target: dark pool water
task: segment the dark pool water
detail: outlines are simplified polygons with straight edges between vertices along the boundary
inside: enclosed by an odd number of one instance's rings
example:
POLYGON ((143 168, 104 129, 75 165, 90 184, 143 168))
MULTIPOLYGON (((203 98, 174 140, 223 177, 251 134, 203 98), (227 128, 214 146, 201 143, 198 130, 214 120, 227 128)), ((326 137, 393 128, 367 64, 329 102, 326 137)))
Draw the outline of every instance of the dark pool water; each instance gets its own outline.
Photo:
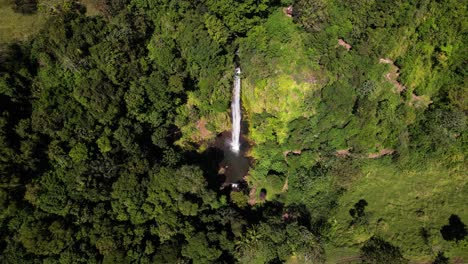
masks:
POLYGON ((219 165, 220 172, 224 174, 225 178, 225 185, 233 183, 238 183, 243 181, 243 177, 247 174, 250 167, 250 159, 247 157, 245 155, 249 148, 249 142, 244 138, 242 136, 240 140, 241 144, 239 151, 236 153, 231 150, 230 142, 231 136, 230 132, 224 132, 218 136, 215 143, 213 147, 217 148, 222 150, 223 156, 222 160, 219 165))

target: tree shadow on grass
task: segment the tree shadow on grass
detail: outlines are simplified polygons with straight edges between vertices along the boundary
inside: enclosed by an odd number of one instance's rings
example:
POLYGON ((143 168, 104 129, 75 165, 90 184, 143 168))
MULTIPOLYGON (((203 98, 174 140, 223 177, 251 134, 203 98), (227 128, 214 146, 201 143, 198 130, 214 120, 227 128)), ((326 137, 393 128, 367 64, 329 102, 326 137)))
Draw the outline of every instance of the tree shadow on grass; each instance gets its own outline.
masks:
POLYGON ((466 226, 461 220, 459 216, 452 214, 449 219, 449 224, 442 227, 440 231, 444 239, 444 240, 451 241, 456 241, 463 240, 468 233, 466 227, 466 226))

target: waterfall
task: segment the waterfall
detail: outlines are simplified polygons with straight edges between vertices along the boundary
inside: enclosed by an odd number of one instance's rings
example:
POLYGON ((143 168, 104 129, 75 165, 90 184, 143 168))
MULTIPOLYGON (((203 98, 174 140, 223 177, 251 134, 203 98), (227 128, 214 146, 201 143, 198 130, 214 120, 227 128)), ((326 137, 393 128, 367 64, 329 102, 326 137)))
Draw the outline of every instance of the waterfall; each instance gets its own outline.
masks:
POLYGON ((233 152, 238 153, 240 146, 240 133, 241 119, 240 96, 241 83, 240 79, 241 69, 236 67, 235 71, 234 82, 233 95, 233 99, 231 104, 232 120, 232 131, 231 148, 233 152))

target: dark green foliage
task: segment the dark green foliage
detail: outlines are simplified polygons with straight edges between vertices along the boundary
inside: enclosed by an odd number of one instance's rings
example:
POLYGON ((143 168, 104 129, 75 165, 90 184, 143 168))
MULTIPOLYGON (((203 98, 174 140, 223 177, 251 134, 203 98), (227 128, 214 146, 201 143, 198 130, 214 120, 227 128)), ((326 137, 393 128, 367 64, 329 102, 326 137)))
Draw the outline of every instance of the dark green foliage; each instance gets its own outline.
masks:
POLYGON ((370 80, 366 80, 357 90, 357 94, 361 97, 365 97, 371 94, 376 88, 375 84, 374 82, 370 80))
POLYGON ((209 246, 206 236, 201 233, 195 235, 188 239, 188 244, 183 247, 182 251, 182 255, 189 258, 193 260, 194 263, 206 264, 211 263, 220 257, 222 252, 209 246))
POLYGON ((458 241, 463 240, 468 234, 468 230, 467 232, 466 226, 461 220, 459 216, 455 215, 451 215, 449 219, 449 224, 442 227, 440 231, 442 235, 445 240, 454 241, 452 240, 458 241))
POLYGON ((445 256, 443 252, 438 252, 436 257, 432 263, 435 264, 448 264, 449 262, 449 258, 445 256))
POLYGON ((295 223, 285 226, 272 218, 269 223, 264 223, 260 225, 251 227, 241 239, 238 246, 239 254, 239 258, 242 263, 270 263, 278 260, 283 262, 290 258, 292 252, 295 252, 297 257, 303 263, 323 263, 324 259, 324 252, 322 247, 313 234, 304 227, 295 223))
POLYGON ((349 213, 353 219, 351 223, 351 225, 359 223, 365 223, 365 208, 368 204, 366 200, 362 199, 361 198, 354 206, 354 207, 349 210, 349 213))
POLYGON ((294 2, 292 15, 297 23, 300 23, 306 30, 314 32, 322 30, 324 26, 329 18, 327 7, 327 2, 322 0, 300 0, 294 2))
MULTIPOLYGON (((411 162, 421 162, 428 156, 439 157, 447 163, 458 163, 466 150, 466 64, 463 1, 338 1, 208 0, 200 1, 100 0, 94 3, 103 16, 86 17, 82 5, 75 1, 39 1, 50 16, 42 32, 29 41, 2 48, 0 54, 0 263, 325 263, 325 249, 337 222, 332 217, 342 194, 352 185, 365 160, 384 149, 392 149, 393 156, 385 159, 403 168, 411 162), (207 126, 213 136, 227 129, 232 76, 235 60, 240 60, 247 89, 242 100, 256 101, 258 95, 275 99, 278 105, 268 105, 260 111, 243 113, 257 139, 249 154, 256 158, 248 179, 264 184, 248 196, 248 190, 229 194, 211 180, 217 178, 216 168, 209 167, 212 157, 187 150, 199 147, 194 130, 202 119, 210 121, 207 126), (391 66, 379 63, 379 58, 392 58, 400 69, 397 80, 407 89, 398 94, 386 76, 391 66), (339 37, 354 46, 349 51, 336 45, 339 37), (293 4, 293 19, 287 17, 280 9, 293 4), (261 93, 266 86, 273 86, 270 94, 261 93), (292 98, 275 98, 285 91, 292 98), (255 206, 250 205, 259 192, 255 206)), ((364 263, 406 263, 399 247, 373 236, 360 249, 364 263)), ((352 217, 351 228, 367 228, 368 202, 359 196, 346 205, 346 218, 352 217)), ((460 242, 468 232, 461 219, 454 215, 440 231, 445 240, 460 242)), ((37 0, 15 0, 15 11, 29 14, 37 10, 37 0)), ((449 260, 440 252, 433 263, 445 263, 449 260)), ((423 241, 429 245, 429 231, 423 229, 423 241)))
POLYGON ((126 5, 131 1, 127 0, 97 0, 97 4, 96 2, 95 4, 97 7, 104 15, 109 16, 113 16, 118 15, 119 12, 126 7, 126 5))
POLYGON ((399 248, 398 248, 378 237, 373 237, 366 241, 361 250, 361 256, 363 263, 389 263, 387 264, 407 263, 408 261, 404 259, 401 253, 399 248))
POLYGON ((15 3, 14 9, 17 13, 18 12, 26 14, 32 14, 36 12, 38 8, 38 1, 36 0, 16 0, 14 1, 15 3))
MULTIPOLYGON (((237 211, 227 207, 225 195, 208 190, 206 178, 212 177, 195 165, 183 165, 194 161, 184 158, 184 152, 173 145, 179 134, 174 125, 176 109, 184 103, 188 91, 211 96, 215 84, 220 83, 220 88, 229 91, 227 80, 218 81, 232 58, 220 45, 225 45, 232 35, 231 31, 212 15, 192 12, 180 17, 175 35, 159 29, 161 21, 151 22, 151 16, 121 12, 125 2, 101 3, 109 21, 99 17, 85 17, 81 13, 66 9, 50 19, 44 31, 32 41, 30 46, 14 46, 2 54, 0 139, 1 147, 1 239, 2 263, 13 263, 42 261, 52 263, 103 263, 156 262, 171 263, 190 261, 197 263, 211 263, 221 258, 233 261, 235 248, 233 237, 241 236, 247 223, 237 211)), ((224 111, 229 98, 220 93, 211 99, 215 110, 224 111)), ((266 5, 245 12, 259 13, 266 12, 266 5)), ((263 19, 259 17, 245 22, 254 25, 263 19)), ((199 111, 206 113, 212 110, 213 106, 207 106, 199 111)), ((238 8, 250 8, 246 4, 238 8)), ((262 221, 255 218, 252 222, 262 221)))
POLYGON ((272 8, 276 7, 277 1, 267 0, 256 1, 252 0, 244 0, 240 1, 228 0, 224 1, 206 0, 206 5, 210 13, 212 13, 219 18, 222 18, 223 22, 230 31, 236 34, 244 34, 255 25, 264 19, 272 8))

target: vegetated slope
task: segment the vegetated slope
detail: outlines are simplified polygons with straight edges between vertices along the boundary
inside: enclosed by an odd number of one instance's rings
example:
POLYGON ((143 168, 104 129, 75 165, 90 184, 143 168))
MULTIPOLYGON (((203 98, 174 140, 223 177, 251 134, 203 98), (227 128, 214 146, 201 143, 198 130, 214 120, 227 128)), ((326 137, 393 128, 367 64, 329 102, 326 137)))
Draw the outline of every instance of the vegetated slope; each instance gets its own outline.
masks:
POLYGON ((422 1, 416 5, 405 3, 393 4, 385 2, 345 2, 298 1, 293 7, 296 19, 308 32, 291 24, 287 16, 280 17, 280 11, 272 15, 267 22, 251 31, 240 50, 245 67, 244 101, 249 123, 249 134, 256 144, 250 153, 257 160, 247 179, 256 192, 250 194, 250 199, 259 203, 261 194, 266 192, 266 200, 283 202, 287 205, 302 204, 309 210, 312 227, 323 230, 330 229, 330 245, 327 256, 339 255, 340 247, 349 247, 359 256, 358 249, 373 236, 379 236, 400 248, 404 258, 415 260, 431 260, 441 251, 454 258, 465 258, 465 243, 445 241, 440 230, 452 214, 457 215, 466 223, 467 180, 464 176, 466 147, 466 86, 463 67, 465 58, 463 44, 466 39, 466 29, 458 18, 466 16, 466 9, 456 1, 442 4, 422 1), (348 211, 359 201, 357 192, 362 195, 373 211, 371 225, 359 226, 348 211), (397 62, 402 78, 389 80, 388 76, 398 78, 393 65, 388 58, 397 62), (409 197, 418 190, 426 192, 430 199, 409 197), (449 23, 436 27, 432 19, 426 20, 427 15, 449 23), (350 44, 349 49, 340 46, 338 41, 343 38, 350 44), (368 159, 390 159, 388 164, 368 159), (392 200, 405 201, 402 205, 392 205, 392 200), (425 214, 424 225, 418 215, 425 214), (364 179, 373 179, 375 185, 364 179), (374 164, 370 171, 368 163, 374 164))
MULTIPOLYGON (((287 222, 282 220, 283 205, 273 204, 259 208, 249 208, 242 193, 221 192, 216 184, 216 154, 192 152, 174 145, 181 139, 176 122, 190 122, 211 111, 225 112, 230 99, 230 77, 220 78, 233 72, 229 64, 232 53, 224 50, 227 39, 216 28, 222 24, 206 12, 208 7, 217 12, 232 7, 231 2, 222 6, 216 1, 204 4, 191 1, 166 4, 142 1, 135 1, 109 17, 89 17, 72 8, 51 17, 43 31, 30 42, 12 46, 2 56, 0 87, 1 112, 0 123, 0 240, 0 262, 5 263, 131 263, 171 263, 184 262, 203 263, 244 261, 261 263, 288 259, 293 255, 302 262, 324 260, 323 247, 302 219, 306 212, 299 212, 287 222), (217 82, 226 83, 226 91, 204 101, 192 95, 211 96, 217 82), (197 99, 192 110, 189 103, 197 99), (204 23, 214 23, 214 29, 204 23)), ((268 17, 270 5, 250 2, 235 7, 245 14, 244 26, 237 27, 238 20, 231 22, 232 31, 241 34, 268 17)), ((233 13, 224 11, 219 15, 228 17, 233 13)))
POLYGON ((294 1, 291 18, 281 10, 292 1, 157 1, 134 0, 110 2, 106 16, 87 17, 75 5, 52 17, 43 31, 30 42, 10 47, 2 56, 0 87, 0 240, 0 261, 8 263, 30 262, 69 263, 175 263, 179 262, 308 263, 336 262, 342 258, 373 263, 391 263, 464 257, 466 246, 466 201, 465 156, 467 151, 466 116, 466 29, 463 23, 467 11, 461 1, 419 1, 415 3, 388 1, 294 1), (239 54, 243 71, 243 102, 250 138, 255 142, 249 154, 256 160, 248 176, 249 190, 234 192, 219 191, 216 152, 203 152, 209 140, 230 128, 229 111, 235 51, 239 54))
POLYGON ((357 249, 356 245, 363 243, 373 236, 381 237, 386 240, 401 248, 404 256, 419 261, 431 261, 430 255, 445 251, 446 256, 455 258, 459 257, 466 258, 466 248, 462 245, 457 245, 456 241, 445 241, 441 233, 442 227, 448 224, 450 215, 456 214, 462 219, 468 218, 467 211, 463 209, 467 207, 466 197, 467 193, 466 165, 460 163, 453 167, 444 166, 440 161, 431 159, 419 163, 414 163, 403 168, 396 165, 388 158, 369 161, 362 166, 361 176, 349 188, 345 194, 339 199, 336 214, 330 219, 331 227, 330 236, 336 249, 330 249, 329 255, 333 258, 333 252, 343 248, 353 248, 357 249), (361 200, 365 200, 366 204, 361 215, 351 212, 361 200))
POLYGON ((91 1, 87 0, 81 1, 57 1, 35 0, 0 0, 0 48, 15 42, 23 42, 30 39, 42 29, 48 18, 59 15, 68 11, 72 8, 77 8, 82 12, 89 16, 101 15, 103 14, 110 15, 116 9, 124 3, 117 1, 113 3, 105 3, 105 1, 91 1))
MULTIPOLYGON (((243 83, 243 105, 246 111, 244 118, 248 121, 249 130, 248 136, 255 144, 250 154, 257 162, 251 170, 248 179, 251 186, 255 186, 258 194, 265 188, 267 200, 273 200, 276 194, 281 192, 285 179, 276 175, 267 175, 269 171, 278 173, 283 172, 285 161, 284 153, 291 149, 287 141, 291 138, 291 130, 290 124, 293 120, 310 118, 316 114, 318 100, 314 100, 314 96, 320 89, 326 76, 321 75, 316 56, 313 51, 306 48, 307 35, 288 17, 278 9, 265 23, 254 28, 248 33, 247 37, 240 42, 239 53, 244 66, 243 83), (322 84, 318 79, 322 79, 322 84)), ((291 148, 293 149, 302 149, 302 143, 291 148)))

